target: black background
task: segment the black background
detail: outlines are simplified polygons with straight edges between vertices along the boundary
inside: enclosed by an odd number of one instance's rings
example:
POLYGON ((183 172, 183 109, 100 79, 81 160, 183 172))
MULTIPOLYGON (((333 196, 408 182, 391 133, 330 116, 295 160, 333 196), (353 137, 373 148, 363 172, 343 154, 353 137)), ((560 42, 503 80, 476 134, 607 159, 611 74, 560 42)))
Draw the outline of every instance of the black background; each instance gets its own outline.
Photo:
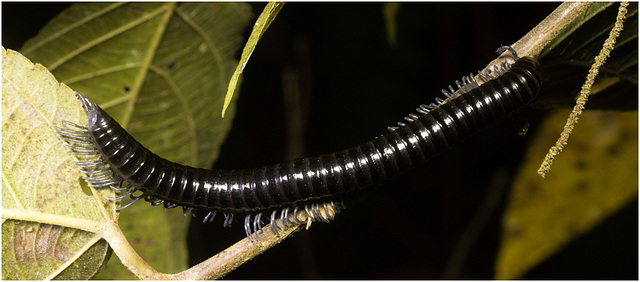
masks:
MULTIPOLYGON (((395 124, 420 104, 432 102, 442 88, 470 72, 475 72, 496 56, 495 49, 501 45, 514 43, 557 7, 559 3, 493 3, 489 4, 419 3, 402 3, 397 17, 398 47, 391 47, 386 37, 381 3, 358 4, 332 3, 325 4, 287 3, 260 42, 246 69, 233 128, 214 167, 238 170, 283 161, 286 144, 286 133, 282 92, 282 75, 285 68, 297 70, 309 102, 308 119, 304 141, 305 155, 316 155, 346 148, 384 133, 386 126, 395 124)), ((508 187, 523 156, 528 141, 546 112, 530 109, 521 114, 531 123, 530 136, 517 137, 518 122, 508 119, 496 126, 486 130, 432 160, 428 164, 386 182, 348 202, 349 207, 331 224, 313 224, 311 230, 303 231, 229 274, 226 278, 326 278, 415 278, 430 279, 442 277, 454 247, 489 189, 501 181, 508 187)), ((636 200, 587 234, 573 241, 562 250, 530 271, 524 278, 638 279, 638 208, 636 200)), ((51 3, 2 3, 2 43, 5 48, 18 50, 26 40, 36 35, 39 29, 69 4, 51 3)), ((501 218, 508 192, 506 188, 496 209, 469 251, 463 268, 449 278, 488 279, 494 277, 494 265, 500 241, 501 218)), ((194 220, 190 232, 190 264, 196 264, 222 250, 245 235, 239 222, 224 230, 219 222, 203 225, 194 220)), ((257 18, 265 3, 252 3, 257 18)))

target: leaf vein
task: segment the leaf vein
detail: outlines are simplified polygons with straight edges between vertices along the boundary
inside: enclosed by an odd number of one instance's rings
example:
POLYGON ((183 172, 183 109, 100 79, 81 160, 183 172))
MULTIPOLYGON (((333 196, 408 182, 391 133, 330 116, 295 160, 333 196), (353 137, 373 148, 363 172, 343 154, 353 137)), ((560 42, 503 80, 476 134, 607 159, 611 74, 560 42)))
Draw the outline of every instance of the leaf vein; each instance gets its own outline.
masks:
POLYGON ((60 58, 48 66, 47 65, 48 69, 52 72, 60 66, 70 60, 77 56, 77 55, 86 51, 101 43, 135 27, 142 23, 154 18, 156 16, 163 13, 167 8, 163 7, 141 17, 137 20, 130 23, 122 26, 91 41, 79 47, 73 51, 60 58))
POLYGON ((98 69, 98 71, 85 73, 66 80, 62 82, 68 85, 79 82, 85 80, 94 78, 114 73, 121 71, 132 69, 141 66, 141 63, 135 62, 137 63, 132 63, 115 66, 114 67, 98 69))
POLYGON ((162 20, 158 26, 157 31, 153 35, 151 40, 145 57, 142 61, 140 71, 131 90, 133 94, 133 99, 130 100, 127 108, 121 122, 122 127, 126 129, 127 128, 134 111, 136 99, 140 92, 144 79, 158 48, 169 21, 175 9, 176 3, 170 3, 162 9, 165 13, 163 16, 162 20))
MULTIPOLYGON (((216 45, 210 37, 201 27, 191 20, 192 19, 181 10, 182 9, 177 9, 176 12, 185 22, 190 27, 200 35, 203 39, 208 47, 207 50, 210 50, 211 53, 221 70, 225 70, 223 60, 219 50, 216 45)), ((225 75, 226 71, 219 71, 217 77, 218 83, 216 84, 219 89, 220 87, 220 93, 224 93, 227 82, 225 75)))
MULTIPOLYGON (((6 186, 8 192, 11 194, 14 201, 18 207, 22 210, 26 209, 25 208, 19 200, 16 193, 15 194, 15 190, 11 184, 6 177, 6 175, 4 169, 2 171, 2 175, 4 184, 3 185, 3 190, 6 186)), ((4 210, 3 212, 3 216, 1 217, 5 218, 4 215, 4 210)))
POLYGON ((161 69, 151 65, 150 70, 156 73, 165 80, 180 102, 185 116, 187 121, 188 127, 187 131, 190 136, 191 134, 191 146, 189 146, 191 153, 190 152, 192 164, 198 165, 198 150, 197 152, 198 139, 196 135, 196 128, 193 113, 184 94, 166 72, 161 69))
POLYGON ((41 40, 37 41, 34 45, 30 46, 22 51, 22 54, 26 56, 30 53, 36 50, 44 45, 81 26, 92 20, 109 12, 115 9, 120 6, 124 5, 126 3, 114 3, 110 6, 108 6, 103 9, 92 14, 84 18, 79 20, 73 24, 61 29, 57 32, 50 34, 50 36, 46 37, 41 40))

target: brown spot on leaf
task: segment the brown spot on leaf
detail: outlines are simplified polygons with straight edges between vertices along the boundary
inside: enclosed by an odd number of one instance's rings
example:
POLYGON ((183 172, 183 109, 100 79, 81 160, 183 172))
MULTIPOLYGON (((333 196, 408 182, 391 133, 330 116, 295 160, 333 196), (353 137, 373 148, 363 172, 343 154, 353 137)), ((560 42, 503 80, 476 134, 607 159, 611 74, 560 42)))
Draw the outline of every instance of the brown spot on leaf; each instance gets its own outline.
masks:
POLYGON ((137 5, 133 4, 130 6, 133 11, 139 14, 143 15, 148 14, 148 11, 145 9, 137 5))
POLYGON ((36 260, 35 253, 33 248, 35 240, 35 232, 28 232, 27 230, 31 226, 22 226, 16 228, 14 232, 14 251, 17 262, 35 262, 36 260))
POLYGON ((168 66, 168 70, 173 71, 175 70, 177 65, 177 61, 176 59, 172 59, 169 63, 168 66))
MULTIPOLYGON (((620 150, 620 148, 623 148, 625 144, 621 142, 612 142, 606 149, 606 153, 610 156, 615 156, 619 154, 620 150)), ((621 141, 624 140, 624 136, 621 141)))
POLYGON ((46 258, 53 257, 56 243, 62 229, 62 227, 45 224, 41 226, 36 237, 35 245, 36 255, 36 259, 42 259, 46 258))
POLYGON ((136 238, 131 241, 132 245, 137 246, 147 247, 147 248, 156 246, 157 245, 157 241, 153 239, 145 238, 136 238))
POLYGON ((575 160, 573 164, 576 170, 581 171, 583 171, 587 169, 588 167, 588 163, 583 159, 577 159, 579 160, 575 160))
POLYGON ((582 179, 578 180, 574 187, 574 190, 580 193, 584 193, 588 191, 589 185, 588 181, 585 179, 582 179))
POLYGON ((57 245, 54 254, 55 258, 59 261, 64 262, 62 261, 66 261, 70 258, 71 254, 68 249, 68 246, 64 245, 57 245))
POLYGON ((505 235, 508 237, 516 238, 522 236, 522 235, 524 231, 521 225, 513 221, 509 221, 506 226, 505 231, 505 235))
POLYGON ((61 262, 68 260, 71 256, 67 248, 64 244, 59 242, 60 235, 64 228, 56 225, 40 224, 35 233, 33 224, 27 224, 26 226, 16 229, 14 235, 14 248, 16 260, 20 262, 34 262, 49 258, 53 258, 61 262))

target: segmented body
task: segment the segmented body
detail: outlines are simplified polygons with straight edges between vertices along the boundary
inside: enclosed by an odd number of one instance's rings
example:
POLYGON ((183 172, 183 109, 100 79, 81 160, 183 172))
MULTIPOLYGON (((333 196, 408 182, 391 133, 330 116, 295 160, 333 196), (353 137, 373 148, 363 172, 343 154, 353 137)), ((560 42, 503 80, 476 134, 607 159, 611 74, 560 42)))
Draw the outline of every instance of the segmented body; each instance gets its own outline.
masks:
POLYGON ((419 115, 411 114, 395 127, 390 127, 389 133, 348 149, 314 157, 309 157, 248 170, 210 170, 191 167, 168 161, 152 153, 133 138, 112 118, 98 106, 77 93, 89 118, 88 128, 65 122, 68 128, 58 128, 58 133, 75 155, 99 155, 99 160, 76 162, 91 187, 109 187, 127 192, 115 200, 131 197, 132 201, 123 208, 141 199, 170 208, 181 206, 186 210, 204 210, 209 212, 204 221, 211 221, 218 211, 224 214, 226 227, 236 213, 245 214, 244 226, 248 237, 261 228, 261 217, 268 217, 275 233, 279 229, 276 219, 282 219, 281 225, 302 224, 308 221, 330 221, 343 206, 336 197, 377 183, 420 164, 480 130, 500 120, 532 101, 540 90, 542 77, 537 60, 528 57, 518 58, 512 48, 508 47, 516 61, 512 65, 504 63, 494 67, 492 72, 478 73, 485 83, 481 85, 471 76, 463 77, 462 82, 456 81, 459 90, 443 90, 447 100, 437 100, 437 104, 421 105, 417 110, 419 115), (289 220, 288 213, 296 214, 303 210, 308 218, 289 220), (139 197, 132 194, 137 191, 143 192, 139 197), (124 182, 126 186, 120 188, 115 186, 124 182))

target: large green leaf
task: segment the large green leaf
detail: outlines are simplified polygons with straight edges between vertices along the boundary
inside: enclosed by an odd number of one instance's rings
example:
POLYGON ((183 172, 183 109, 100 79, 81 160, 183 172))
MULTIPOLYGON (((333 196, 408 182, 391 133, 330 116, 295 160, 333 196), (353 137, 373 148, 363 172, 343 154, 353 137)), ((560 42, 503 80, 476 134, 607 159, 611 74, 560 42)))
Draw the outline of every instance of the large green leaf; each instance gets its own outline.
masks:
POLYGON ((2 279, 67 279, 90 278, 95 274, 107 256, 108 245, 96 233, 86 232, 95 225, 106 221, 105 214, 113 215, 113 203, 103 200, 108 191, 93 191, 97 197, 87 196, 79 186, 77 170, 61 141, 55 135, 53 126, 63 119, 76 122, 87 118, 80 109, 71 89, 58 83, 43 66, 33 64, 17 52, 2 48, 2 171, 3 175, 2 192, 2 257, 2 279))
MULTIPOLYGON (((166 158, 183 164, 208 168, 217 157, 220 146, 230 128, 235 107, 231 104, 225 120, 215 113, 221 109, 228 82, 237 63, 234 58, 242 43, 242 33, 251 17, 250 6, 240 3, 187 3, 183 4, 167 3, 85 3, 74 5, 56 17, 35 37, 27 42, 21 50, 25 56, 44 65, 60 81, 97 103, 118 121, 139 141, 153 151, 166 158)), ((186 230, 190 219, 177 210, 164 211, 147 205, 136 205, 123 211, 119 224, 128 239, 144 259, 160 271, 177 272, 186 268, 186 230)), ((60 110, 61 114, 75 113, 84 116, 70 89, 65 96, 38 96, 44 106, 51 106, 56 99, 70 99, 68 109, 60 110)), ((42 164, 59 163, 69 159, 60 142, 55 138, 56 145, 50 145, 61 153, 57 162, 33 162, 42 164)), ((104 274, 103 278, 134 278, 127 270, 117 274, 104 274)), ((3 153, 12 156, 15 145, 6 143, 3 130, 3 153)), ((71 183, 77 183, 79 175, 71 165, 71 183)), ((82 124, 86 122, 86 116, 80 117, 63 119, 82 124)), ((50 117, 49 124, 58 124, 62 119, 50 117)), ((78 186, 68 187, 84 196, 78 186)), ((3 199, 12 199, 11 192, 7 197, 3 186, 3 199)), ((42 195, 30 194, 37 202, 42 195)), ((17 188, 15 194, 23 193, 22 188, 17 188)), ((53 132, 49 127, 46 132, 52 136, 53 132)), ((5 106, 5 95, 3 95, 3 110, 5 106)))
POLYGON ((237 62, 234 56, 242 44, 242 32, 251 17, 248 5, 237 3, 216 4, 198 3, 188 3, 177 5, 173 3, 85 3, 75 5, 55 18, 34 38, 28 41, 20 51, 28 58, 45 66, 61 81, 100 105, 139 141, 156 153, 170 160, 193 166, 209 167, 215 159, 232 119, 219 119, 212 109, 220 110, 223 98, 218 93, 224 93, 237 62))

